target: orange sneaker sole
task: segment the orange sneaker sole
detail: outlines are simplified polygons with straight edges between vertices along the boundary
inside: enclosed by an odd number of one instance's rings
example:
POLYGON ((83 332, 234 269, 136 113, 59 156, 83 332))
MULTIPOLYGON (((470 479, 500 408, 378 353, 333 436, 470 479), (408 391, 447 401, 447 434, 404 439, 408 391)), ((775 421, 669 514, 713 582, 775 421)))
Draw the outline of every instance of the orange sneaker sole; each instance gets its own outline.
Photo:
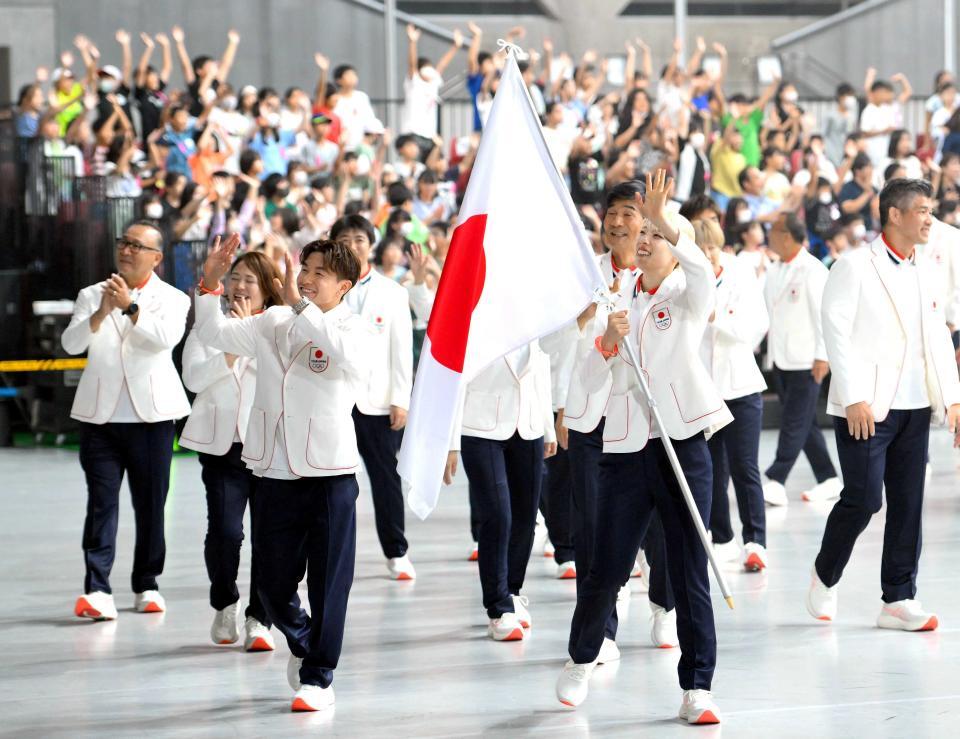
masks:
POLYGON ((719 724, 720 720, 709 710, 702 713, 695 723, 699 725, 704 724, 719 724))
POLYGON ((142 612, 147 613, 161 613, 165 610, 160 607, 157 603, 153 602, 149 602, 145 607, 142 612))
POLYGON ((744 563, 744 567, 747 571, 754 572, 758 572, 765 568, 765 563, 755 554, 751 554, 744 563))
POLYGON ((476 550, 472 551, 468 558, 469 563, 470 562, 474 562, 478 561, 478 552, 479 551, 476 550))
POLYGON ((558 576, 558 579, 576 579, 576 571, 571 568, 567 568, 563 573, 558 576))
POLYGON ((274 647, 269 644, 265 639, 258 637, 253 642, 246 651, 249 652, 257 652, 274 651, 274 647))
POLYGON ((396 580, 399 581, 410 581, 414 579, 407 573, 404 572, 397 575, 396 580))
POLYGON ((937 629, 939 624, 937 616, 933 616, 917 631, 932 631, 937 629))
POLYGON ((522 629, 519 628, 512 631, 508 636, 500 641, 521 641, 524 637, 522 629))
POLYGON ((291 712, 315 712, 317 709, 313 707, 306 703, 303 699, 299 698, 295 698, 291 705, 291 712))

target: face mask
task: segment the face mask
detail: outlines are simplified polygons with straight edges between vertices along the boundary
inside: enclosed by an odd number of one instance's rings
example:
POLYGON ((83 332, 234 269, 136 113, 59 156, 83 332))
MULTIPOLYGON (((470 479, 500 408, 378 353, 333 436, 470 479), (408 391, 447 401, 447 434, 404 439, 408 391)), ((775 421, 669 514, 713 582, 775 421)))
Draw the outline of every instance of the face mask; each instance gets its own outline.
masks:
POLYGON ((356 175, 360 176, 364 176, 368 175, 371 169, 371 160, 367 155, 358 156, 356 168, 356 175))
POLYGON ((704 133, 700 132, 696 132, 691 134, 690 133, 689 142, 694 148, 698 149, 702 149, 705 143, 705 137, 704 133))
POLYGON ((105 79, 100 81, 99 86, 100 91, 106 94, 113 92, 116 88, 116 82, 112 80, 105 79))
POLYGON ((737 212, 737 222, 743 224, 752 221, 752 215, 750 210, 745 209, 737 212))
POLYGON ((833 199, 832 194, 828 191, 824 191, 819 194, 819 201, 823 204, 830 204, 833 199))
POLYGON ((207 104, 213 102, 216 98, 216 91, 211 87, 207 87, 203 94, 203 102, 207 104))
POLYGON ((280 117, 279 113, 271 112, 266 116, 267 124, 270 128, 275 128, 279 127, 280 121, 280 117))
POLYGON ((782 98, 785 102, 793 103, 797 102, 798 98, 798 93, 794 91, 789 92, 785 92, 782 98))
POLYGON ((159 203, 150 203, 144 207, 144 215, 147 219, 154 220, 159 220, 163 214, 163 206, 159 203))
POLYGON ((228 111, 232 111, 236 109, 238 104, 238 100, 236 96, 228 96, 221 99, 220 104, 219 104, 221 108, 228 111))
POLYGON ((275 192, 277 197, 281 199, 285 199, 289 196, 290 192, 289 187, 281 187, 277 188, 275 192))
POLYGON ((305 186, 308 182, 309 178, 306 172, 301 170, 298 170, 293 173, 292 178, 293 184, 299 187, 305 186))
POLYGON ((866 228, 864 224, 856 224, 852 229, 852 234, 855 240, 859 241, 865 237, 866 233, 866 228))
POLYGON ((857 100, 854 96, 850 96, 845 98, 843 102, 844 107, 849 111, 855 111, 857 107, 857 100))

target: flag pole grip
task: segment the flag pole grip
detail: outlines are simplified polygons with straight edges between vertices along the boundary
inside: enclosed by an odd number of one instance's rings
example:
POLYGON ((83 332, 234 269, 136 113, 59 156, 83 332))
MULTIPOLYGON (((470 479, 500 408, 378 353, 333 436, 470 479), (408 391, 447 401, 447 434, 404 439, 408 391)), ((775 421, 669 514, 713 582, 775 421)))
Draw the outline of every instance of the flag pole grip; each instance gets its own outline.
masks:
POLYGON ((629 338, 624 336, 619 345, 626 355, 633 368, 643 393, 647 401, 656 428, 659 432, 661 441, 666 452, 692 520, 725 600, 730 608, 734 609, 734 600, 714 555, 713 548, 686 478, 678 459, 671 440, 663 423, 656 403, 641 369, 639 359, 629 338))

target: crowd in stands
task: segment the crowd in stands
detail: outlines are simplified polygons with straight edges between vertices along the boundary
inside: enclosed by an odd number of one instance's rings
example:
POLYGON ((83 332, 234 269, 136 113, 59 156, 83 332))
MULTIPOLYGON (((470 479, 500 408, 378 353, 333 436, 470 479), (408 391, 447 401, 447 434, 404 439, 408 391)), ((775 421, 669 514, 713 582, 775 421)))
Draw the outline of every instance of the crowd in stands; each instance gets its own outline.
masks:
MULTIPOLYGON (((440 271, 503 66, 503 55, 485 51, 482 29, 470 23, 469 42, 459 30, 446 53, 435 61, 419 55, 420 30, 407 27, 408 57, 399 130, 388 130, 377 116, 355 67, 313 54, 317 80, 314 89, 258 87, 230 79, 241 37, 230 30, 222 57, 190 56, 183 30, 139 35, 143 50, 135 60, 131 34, 121 29, 114 35, 120 51, 102 54, 88 38, 78 35, 55 69, 38 68, 35 81, 21 88, 16 104, 16 134, 35 141, 45 157, 71 157, 76 175, 103 175, 109 196, 141 198, 143 217, 159 222, 169 242, 213 240, 218 234, 241 233, 246 249, 263 251, 282 268, 285 256, 326 233, 338 216, 360 213, 380 231, 373 259, 378 269, 400 282, 415 279, 411 266, 433 286, 440 271), (437 126, 444 72, 463 68, 474 109, 474 133, 443 140, 437 126), (168 87, 175 55, 187 84, 183 90, 168 87)), ((903 106, 914 91, 902 73, 883 80, 870 68, 860 90, 848 84, 838 86, 834 105, 817 121, 799 105, 797 87, 788 80, 773 80, 755 99, 726 85, 727 51, 698 37, 684 64, 680 39, 659 71, 642 39, 627 41, 622 86, 608 84, 608 62, 593 50, 576 59, 545 40, 520 67, 541 120, 547 144, 598 251, 602 202, 610 187, 662 166, 676 177, 675 195, 688 219, 714 218, 723 226, 727 248, 754 262, 759 272, 767 265, 766 233, 781 212, 794 212, 806 228, 810 251, 829 264, 844 251, 867 243, 878 229, 878 192, 892 177, 924 177, 933 183, 939 219, 960 226, 960 113, 954 80, 948 72, 938 74, 926 105, 925 130, 915 135, 904 129, 903 106)), ((518 26, 509 37, 523 46, 524 30, 518 26)))

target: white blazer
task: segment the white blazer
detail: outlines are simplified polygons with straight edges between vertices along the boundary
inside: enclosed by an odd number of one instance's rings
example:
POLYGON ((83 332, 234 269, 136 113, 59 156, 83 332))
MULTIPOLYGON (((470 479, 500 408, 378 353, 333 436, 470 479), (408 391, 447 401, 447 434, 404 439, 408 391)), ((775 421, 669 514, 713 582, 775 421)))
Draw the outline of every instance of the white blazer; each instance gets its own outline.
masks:
MULTIPOLYGON (((633 295, 637 279, 629 280, 613 311, 629 310, 630 336, 667 432, 671 439, 687 439, 702 431, 708 435, 734 420, 699 356, 700 345, 715 303, 715 279, 712 266, 698 247, 682 234, 677 245, 670 249, 681 264, 660 286, 651 300, 633 295)), ((604 453, 628 453, 643 450, 654 431, 647 399, 643 395, 633 367, 623 351, 608 360, 595 348, 585 359, 580 370, 588 392, 600 390, 612 378, 603 435, 604 453)), ((605 329, 608 315, 597 315, 595 339, 605 329)))
POLYGON ((551 383, 551 392, 552 404, 554 412, 564 409, 580 335, 576 319, 566 326, 540 340, 541 349, 546 353, 549 359, 551 383))
MULTIPOLYGON (((578 341, 564 408, 564 427, 582 433, 590 433, 596 429, 604 415, 612 384, 612 377, 608 375, 602 384, 590 392, 584 382, 582 368, 585 361, 592 353, 596 353, 595 344, 596 336, 602 334, 606 327, 606 318, 612 310, 611 306, 603 304, 598 306, 595 318, 584 326, 578 341)), ((632 291, 635 283, 635 278, 630 270, 623 271, 614 268, 610 251, 598 257, 598 264, 605 280, 611 285, 615 279, 620 278, 620 290, 612 295, 617 299, 628 290, 632 291)))
POLYGON ((425 324, 428 322, 436 296, 434 292, 424 283, 418 284, 410 282, 405 288, 408 294, 409 303, 415 315, 419 321, 425 324))
POLYGON ((828 269, 804 248, 789 263, 775 262, 768 267, 764 290, 770 326, 768 334, 766 368, 775 366, 783 370, 811 370, 815 360, 827 361, 821 325, 820 310, 823 288, 827 278, 828 269))
POLYGON ((518 368, 516 363, 524 351, 519 349, 495 361, 470 382, 465 390, 464 400, 455 419, 450 449, 459 451, 461 435, 496 440, 507 440, 517 433, 524 439, 531 440, 543 437, 546 443, 556 442, 551 395, 550 368, 548 356, 541 350, 537 341, 533 341, 526 348, 529 353, 527 360, 518 368))
POLYGON ((938 302, 946 306, 945 319, 956 331, 960 326, 960 230, 934 218, 928 243, 917 245, 916 250, 937 267, 929 273, 934 282, 932 288, 938 297, 938 302))
POLYGON ((180 445, 196 451, 219 456, 225 455, 236 439, 243 443, 254 398, 256 383, 256 360, 246 357, 237 357, 232 367, 227 365, 224 352, 201 343, 195 326, 188 335, 182 355, 182 373, 184 383, 188 389, 196 394, 190 416, 180 436, 180 445))
POLYGON ((389 415, 391 405, 405 410, 409 408, 413 374, 413 330, 407 289, 371 268, 367 275, 348 291, 343 302, 356 314, 369 324, 373 338, 369 360, 369 376, 357 386, 357 409, 367 415, 389 415))
MULTIPOLYGON (((845 417, 845 408, 859 402, 869 402, 875 420, 879 422, 886 418, 897 392, 907 345, 892 280, 894 267, 887 254, 883 239, 879 236, 868 247, 847 252, 833 265, 824 291, 822 308, 824 335, 832 373, 827 410, 830 415, 845 417)), ((960 383, 954 351, 945 318, 945 306, 937 292, 937 264, 918 251, 916 257, 921 296, 921 321, 926 372, 925 378, 934 418, 938 422, 943 422, 946 407, 960 402, 960 383)))
POLYGON ((753 352, 769 329, 769 319, 760 284, 753 269, 732 255, 721 253, 721 273, 717 279, 716 300, 713 321, 708 324, 701 346, 701 356, 724 400, 730 400, 761 392, 767 387, 753 352))
POLYGON ((149 423, 178 419, 190 414, 190 406, 172 359, 172 352, 183 336, 190 303, 187 295, 152 274, 135 299, 139 307, 136 324, 115 308, 102 323, 96 333, 91 332, 89 319, 99 309, 102 292, 102 282, 80 290, 71 321, 60 338, 64 350, 71 355, 87 352, 88 362, 82 373, 70 415, 77 421, 95 424, 106 424, 115 413, 125 381, 135 411, 142 421, 149 423))
POLYGON ((226 352, 257 358, 257 377, 254 398, 244 440, 243 459, 256 475, 270 470, 280 425, 290 473, 299 477, 320 477, 355 473, 360 467, 352 415, 356 383, 366 377, 372 337, 366 324, 343 303, 325 313, 312 303, 297 317, 289 307, 274 307, 258 315, 241 319, 228 319, 221 313, 219 296, 208 294, 196 297, 197 336, 202 342, 226 352))

